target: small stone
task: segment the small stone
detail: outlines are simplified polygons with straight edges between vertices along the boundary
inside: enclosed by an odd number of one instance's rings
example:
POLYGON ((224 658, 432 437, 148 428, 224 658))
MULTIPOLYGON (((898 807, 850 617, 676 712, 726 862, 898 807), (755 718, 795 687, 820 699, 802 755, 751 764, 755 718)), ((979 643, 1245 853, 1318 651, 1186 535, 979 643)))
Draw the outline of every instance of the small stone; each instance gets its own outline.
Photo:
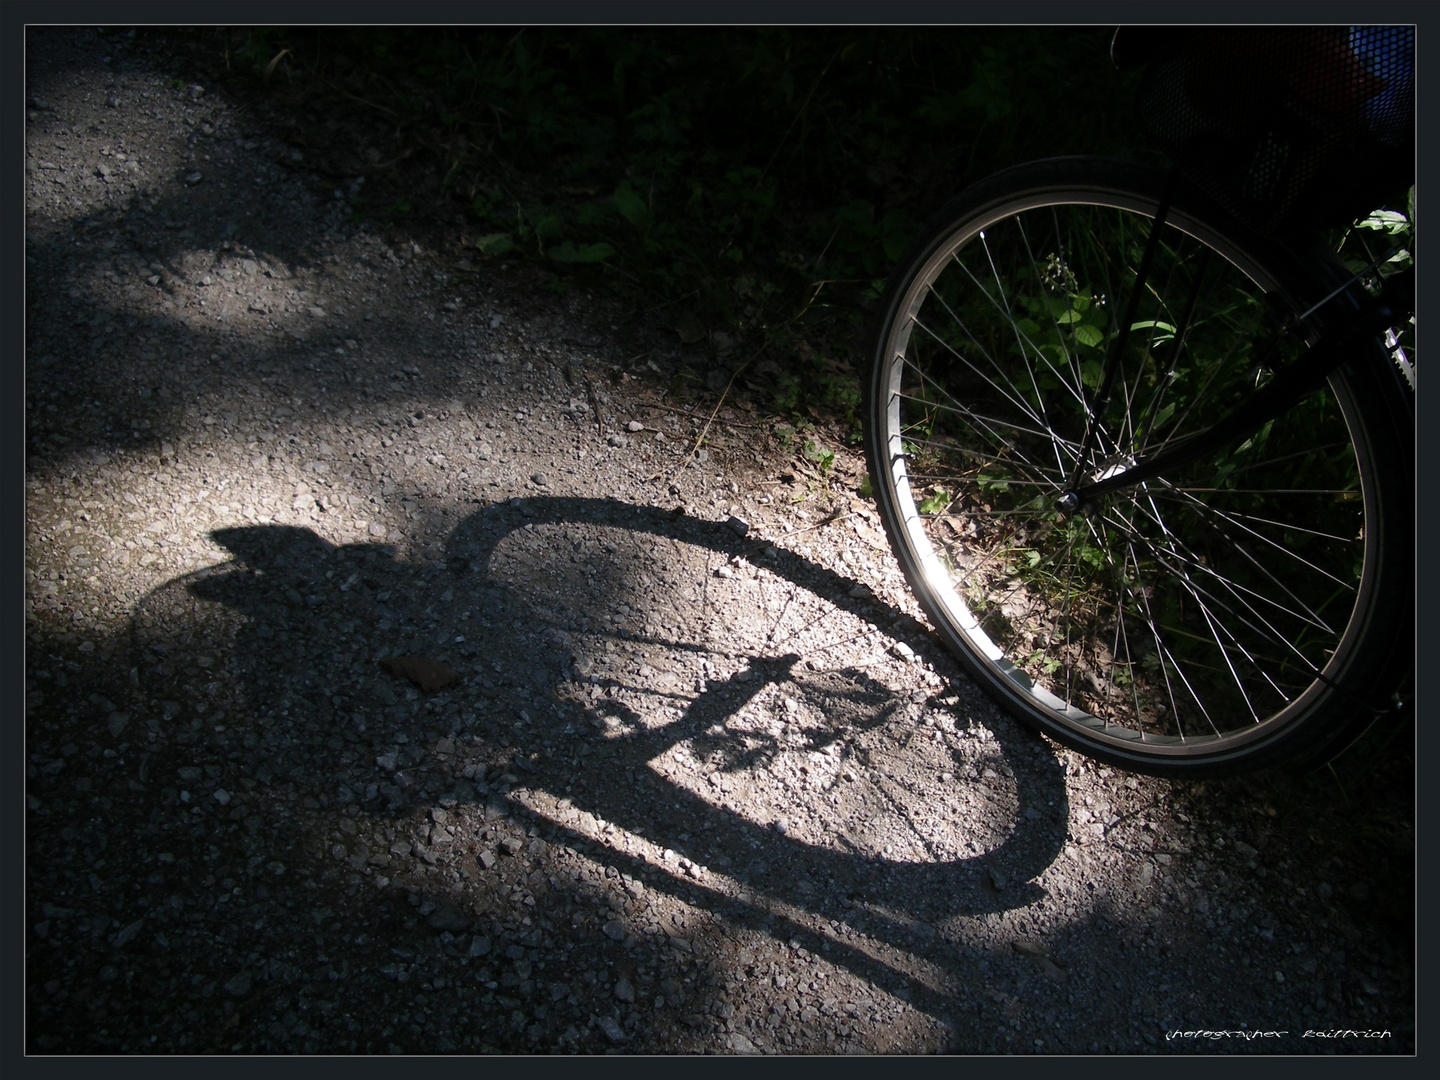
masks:
POLYGON ((252 983, 250 973, 243 972, 233 977, 223 984, 225 991, 236 997, 241 997, 249 993, 252 983))
POLYGON ((734 1053, 752 1055, 760 1052, 750 1040, 743 1034, 739 1032, 733 1032, 726 1037, 725 1044, 728 1049, 734 1053))
POLYGON ((1068 981, 1068 973, 1061 964, 1047 956, 1040 958, 1039 963, 1042 973, 1048 978, 1057 983, 1064 983, 1068 981))
POLYGON ((602 929, 606 936, 615 941, 623 941, 626 935, 626 928, 624 923, 619 920, 610 920, 603 925, 602 929))
POLYGON ((547 479, 543 473, 537 471, 531 475, 531 480, 536 486, 543 487, 548 485, 547 479))
POLYGON ((635 420, 630 420, 627 425, 627 431, 634 433, 644 431, 644 424, 635 420))
POLYGON ((916 657, 914 650, 906 643, 902 641, 896 641, 891 648, 891 652, 898 658, 906 662, 913 662, 916 657))
POLYGON ((110 715, 107 722, 107 728, 112 737, 119 737, 125 728, 128 722, 128 715, 123 712, 115 712, 110 715))
POLYGON ((1257 849, 1243 841, 1236 841, 1234 845, 1235 851, 1239 854, 1245 857, 1253 857, 1259 854, 1257 849))
POLYGON ((627 979, 622 977, 615 982, 613 989, 614 996, 620 1001, 628 1003, 634 1003, 636 996, 635 989, 632 983, 627 979))
POLYGON ((727 564, 723 564, 715 570, 715 576, 725 579, 735 578, 735 571, 727 564))
POLYGON ((728 528, 737 535, 743 538, 748 534, 750 527, 749 523, 742 519, 736 516, 730 516, 725 523, 728 528))
POLYGON ((596 1019, 596 1024, 611 1041, 617 1043, 623 1042, 626 1038, 624 1031, 617 1019, 611 1016, 603 1016, 596 1019))
POLYGON ((609 446, 616 447, 622 447, 626 444, 624 437, 617 433, 611 433, 607 440, 609 446))
POLYGON ((198 171, 193 171, 186 174, 183 181, 188 185, 193 186, 201 182, 203 178, 203 174, 198 171))
POLYGON ((214 792, 214 799, 222 805, 228 805, 232 797, 229 792, 222 788, 218 789, 214 792))
POLYGON ((472 938, 468 951, 468 956, 472 958, 477 958, 487 955, 491 949, 491 942, 489 938, 485 936, 477 935, 472 938))

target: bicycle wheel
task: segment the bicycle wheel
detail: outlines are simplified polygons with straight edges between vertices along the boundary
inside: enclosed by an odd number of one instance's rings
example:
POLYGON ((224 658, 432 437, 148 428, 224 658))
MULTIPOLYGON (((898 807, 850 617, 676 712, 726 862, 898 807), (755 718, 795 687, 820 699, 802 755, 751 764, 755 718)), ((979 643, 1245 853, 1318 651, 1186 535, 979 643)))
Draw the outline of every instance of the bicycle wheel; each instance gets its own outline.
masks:
POLYGON ((1098 759, 1149 773, 1195 775, 1249 768, 1302 749, 1328 751, 1384 707, 1385 666, 1400 648, 1414 587, 1409 552, 1411 425, 1387 364, 1361 351, 1318 391, 1231 448, 1066 513, 1058 498, 1073 486, 1102 479, 1228 413, 1306 344, 1287 327, 1319 294, 1296 264, 1213 213, 1176 201, 1161 232, 1113 377, 1105 373, 1159 204, 1163 173, 1139 165, 1096 159, 1060 159, 1012 169, 959 195, 910 249, 888 287, 865 393, 868 461, 890 539, 909 581, 941 635, 982 685, 1021 720, 1098 759))

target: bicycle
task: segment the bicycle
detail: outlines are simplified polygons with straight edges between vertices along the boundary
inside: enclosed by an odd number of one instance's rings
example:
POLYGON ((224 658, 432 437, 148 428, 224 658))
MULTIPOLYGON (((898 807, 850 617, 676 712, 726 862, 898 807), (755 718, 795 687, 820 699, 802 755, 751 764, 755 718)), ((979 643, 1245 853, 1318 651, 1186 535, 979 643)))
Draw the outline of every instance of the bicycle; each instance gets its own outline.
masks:
POLYGON ((1396 691, 1412 669, 1414 424, 1413 270, 1390 273, 1409 256, 1391 247, 1353 267, 1319 246, 1322 227, 1373 207, 1383 180, 1357 156, 1408 166, 1407 147, 1384 142, 1414 116, 1399 69, 1375 71, 1353 32, 1308 29, 1190 32, 1182 39, 1143 42, 1142 119, 1175 164, 1169 169, 1110 159, 1055 159, 1018 166, 968 188, 936 214, 902 258, 885 292, 863 392, 868 468, 891 545, 915 594, 944 642, 988 693, 1020 721, 1089 756, 1132 770, 1179 777, 1233 773, 1301 754, 1329 760, 1378 718, 1405 708, 1396 691))

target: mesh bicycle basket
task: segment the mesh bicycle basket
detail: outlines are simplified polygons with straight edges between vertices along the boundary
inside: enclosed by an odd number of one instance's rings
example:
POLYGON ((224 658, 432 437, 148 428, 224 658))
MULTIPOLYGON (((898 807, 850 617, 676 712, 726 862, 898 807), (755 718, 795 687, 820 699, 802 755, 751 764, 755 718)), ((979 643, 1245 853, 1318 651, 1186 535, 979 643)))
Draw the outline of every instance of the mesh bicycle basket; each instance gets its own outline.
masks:
POLYGON ((1262 232, 1307 230, 1349 222, 1377 207, 1413 182, 1414 74, 1414 26, 1340 27, 1204 27, 1184 30, 1148 66, 1141 90, 1140 115, 1144 126, 1188 178, 1237 216, 1262 232))

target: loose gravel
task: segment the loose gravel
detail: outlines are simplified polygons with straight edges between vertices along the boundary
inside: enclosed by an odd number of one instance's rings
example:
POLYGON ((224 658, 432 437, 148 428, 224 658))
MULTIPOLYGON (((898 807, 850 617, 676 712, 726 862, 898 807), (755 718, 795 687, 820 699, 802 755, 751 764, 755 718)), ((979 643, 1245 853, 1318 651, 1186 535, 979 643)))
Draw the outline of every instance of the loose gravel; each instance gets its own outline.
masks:
POLYGON ((33 1053, 752 1053, 1414 1052, 1408 836, 1338 833, 1346 792, 1265 782, 1171 783, 1101 768, 1003 719, 931 637, 890 556, 854 450, 822 424, 803 432, 766 416, 743 376, 720 398, 742 356, 699 352, 603 297, 549 291, 526 265, 483 259, 450 238, 356 220, 349 203, 364 181, 315 174, 257 110, 242 110, 157 33, 58 27, 30 30, 26 146, 27 280, 27 1049, 33 1053))

